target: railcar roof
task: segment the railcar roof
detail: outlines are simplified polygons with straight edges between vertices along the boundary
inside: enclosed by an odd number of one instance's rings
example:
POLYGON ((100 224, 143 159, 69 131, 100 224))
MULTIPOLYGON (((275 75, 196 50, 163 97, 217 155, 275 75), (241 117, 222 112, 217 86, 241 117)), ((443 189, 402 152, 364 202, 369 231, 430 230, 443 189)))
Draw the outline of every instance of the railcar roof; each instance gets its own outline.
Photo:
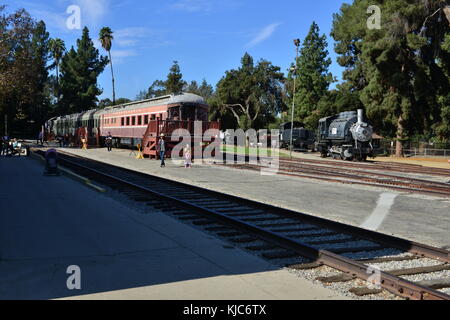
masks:
POLYGON ((133 110, 155 106, 164 105, 176 104, 187 103, 192 103, 204 105, 207 105, 206 101, 200 96, 194 94, 188 93, 183 93, 178 95, 169 95, 140 101, 136 101, 121 105, 110 107, 105 108, 105 113, 111 113, 121 111, 126 111, 133 110))
POLYGON ((96 118, 103 114, 114 113, 114 112, 123 111, 133 110, 155 106, 161 105, 165 105, 185 103, 192 103, 199 104, 207 106, 207 104, 203 97, 194 94, 188 93, 184 93, 177 95, 168 95, 139 101, 135 101, 120 105, 109 107, 102 109, 96 109, 85 111, 80 113, 63 116, 60 117, 60 119, 67 118, 78 118, 81 120, 87 120, 92 119, 95 115, 95 119, 96 118))

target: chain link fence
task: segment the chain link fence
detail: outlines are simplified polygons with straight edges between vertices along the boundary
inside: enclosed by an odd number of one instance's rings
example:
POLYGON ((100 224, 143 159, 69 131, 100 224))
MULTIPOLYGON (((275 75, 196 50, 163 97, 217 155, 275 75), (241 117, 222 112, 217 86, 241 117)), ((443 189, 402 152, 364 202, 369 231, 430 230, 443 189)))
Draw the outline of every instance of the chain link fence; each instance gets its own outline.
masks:
MULTIPOLYGON (((409 157, 450 157, 450 144, 444 143, 438 143, 416 142, 405 142, 403 148, 403 152, 404 156, 409 157)), ((380 144, 378 154, 391 155, 396 155, 396 146, 395 142, 388 140, 382 140, 380 144)))

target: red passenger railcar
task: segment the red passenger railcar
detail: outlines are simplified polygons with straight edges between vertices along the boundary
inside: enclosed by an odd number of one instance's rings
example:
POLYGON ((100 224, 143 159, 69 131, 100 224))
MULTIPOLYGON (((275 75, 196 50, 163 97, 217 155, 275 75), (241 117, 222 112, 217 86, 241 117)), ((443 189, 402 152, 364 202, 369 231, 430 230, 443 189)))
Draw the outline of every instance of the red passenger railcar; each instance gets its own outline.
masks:
POLYGON ((219 122, 208 122, 209 107, 203 98, 197 95, 186 93, 178 95, 169 95, 146 100, 133 102, 103 109, 92 110, 79 114, 65 116, 50 120, 47 124, 55 135, 69 135, 77 142, 86 137, 91 146, 104 144, 105 137, 110 134, 114 137, 115 145, 126 145, 135 146, 139 144, 143 147, 144 154, 153 157, 157 157, 156 147, 161 134, 164 133, 168 148, 167 152, 170 156, 170 149, 178 142, 172 142, 171 135, 174 130, 180 128, 188 129, 193 138, 193 149, 200 143, 198 132, 194 136, 194 126, 201 127, 201 134, 210 129, 219 129, 219 122))

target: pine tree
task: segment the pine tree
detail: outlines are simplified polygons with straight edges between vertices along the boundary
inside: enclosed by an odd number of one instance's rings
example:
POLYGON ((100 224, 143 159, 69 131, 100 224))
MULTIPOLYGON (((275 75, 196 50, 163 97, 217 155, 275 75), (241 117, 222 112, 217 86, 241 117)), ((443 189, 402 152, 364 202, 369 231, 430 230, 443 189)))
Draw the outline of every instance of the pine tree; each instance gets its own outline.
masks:
POLYGON ((178 94, 182 93, 182 91, 186 84, 186 82, 182 80, 182 75, 177 61, 174 61, 166 80, 165 85, 167 94, 178 94))
POLYGON ((62 108, 61 112, 79 112, 88 110, 96 107, 97 98, 102 92, 97 83, 98 76, 104 71, 105 67, 108 63, 108 57, 100 56, 89 35, 89 31, 85 26, 81 39, 77 39, 77 51, 72 47, 70 51, 64 56, 61 66, 61 89, 62 97, 61 102, 62 108))
POLYGON ((168 94, 171 94, 169 93, 166 87, 166 82, 161 80, 155 80, 152 84, 148 89, 145 96, 144 95, 144 99, 149 99, 161 96, 168 94))
POLYGON ((203 79, 201 84, 199 86, 197 81, 193 81, 189 84, 185 90, 185 92, 196 94, 206 99, 210 98, 213 95, 214 91, 213 87, 209 84, 207 83, 206 79, 203 79))
MULTIPOLYGON (((328 71, 331 64, 331 60, 328 56, 326 35, 319 36, 319 27, 314 21, 311 26, 308 34, 303 42, 299 58, 297 62, 297 72, 295 103, 295 114, 297 119, 305 123, 307 127, 312 129, 316 127, 319 116, 318 107, 320 100, 326 97, 329 86, 333 80, 332 74, 328 71)), ((292 98, 294 73, 292 70, 289 75, 289 79, 288 90, 292 98)))
POLYGON ((39 21, 34 29, 31 42, 32 56, 33 63, 30 67, 30 81, 32 81, 32 101, 29 108, 28 114, 28 118, 33 120, 36 126, 40 127, 44 123, 49 112, 50 99, 48 87, 49 71, 48 63, 50 60, 49 33, 47 32, 45 22, 39 21))

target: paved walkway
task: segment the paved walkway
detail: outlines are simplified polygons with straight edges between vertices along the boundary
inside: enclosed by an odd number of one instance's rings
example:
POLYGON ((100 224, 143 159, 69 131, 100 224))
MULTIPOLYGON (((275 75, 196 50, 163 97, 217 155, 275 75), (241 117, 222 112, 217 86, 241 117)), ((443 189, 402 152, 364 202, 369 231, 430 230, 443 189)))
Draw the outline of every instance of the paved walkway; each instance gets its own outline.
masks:
POLYGON ((146 214, 132 210, 121 203, 66 177, 44 177, 42 163, 28 158, 0 158, 0 299, 54 299, 58 298, 99 299, 219 299, 227 300, 244 299, 258 300, 287 299, 341 299, 336 293, 299 278, 285 270, 279 270, 257 257, 241 251, 156 211, 149 210, 146 214), (70 266, 79 266, 81 290, 69 290, 66 283, 77 284, 76 274, 66 272, 70 266))
POLYGON ((368 228, 389 234, 440 247, 450 248, 450 200, 422 195, 416 195, 394 192, 388 189, 322 182, 314 180, 285 176, 263 176, 258 172, 204 165, 200 166, 196 165, 191 169, 185 169, 182 165, 173 163, 169 160, 166 168, 159 168, 159 161, 149 160, 136 160, 129 150, 121 150, 113 149, 110 153, 105 149, 92 149, 88 150, 72 149, 66 149, 65 151, 146 173, 152 174, 218 191, 284 207, 333 220, 358 226, 364 225, 368 228))

